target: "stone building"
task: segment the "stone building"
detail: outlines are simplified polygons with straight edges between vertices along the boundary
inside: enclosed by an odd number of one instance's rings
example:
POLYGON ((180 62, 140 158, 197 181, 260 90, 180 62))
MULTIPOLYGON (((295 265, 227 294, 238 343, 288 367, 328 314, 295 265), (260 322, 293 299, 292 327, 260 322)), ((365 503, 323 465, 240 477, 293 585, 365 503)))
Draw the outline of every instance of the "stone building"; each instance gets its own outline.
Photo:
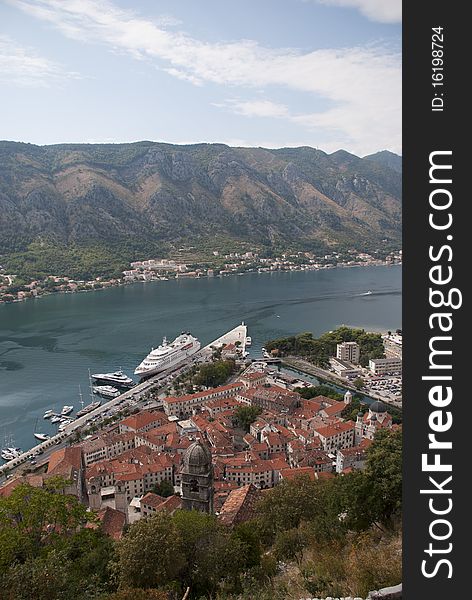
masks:
POLYGON ((211 453, 207 445, 203 442, 199 440, 189 446, 183 458, 183 466, 181 472, 182 506, 183 510, 196 510, 208 513, 213 513, 213 470, 211 453))

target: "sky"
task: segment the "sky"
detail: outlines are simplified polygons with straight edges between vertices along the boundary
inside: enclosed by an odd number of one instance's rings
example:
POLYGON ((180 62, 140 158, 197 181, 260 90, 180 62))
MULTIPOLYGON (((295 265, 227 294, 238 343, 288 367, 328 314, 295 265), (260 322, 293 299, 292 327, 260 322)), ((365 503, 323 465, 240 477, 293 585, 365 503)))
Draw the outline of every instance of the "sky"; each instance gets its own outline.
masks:
POLYGON ((0 139, 42 144, 67 143, 113 143, 149 140, 183 144, 215 141, 235 146, 285 147, 312 146, 330 153, 342 148, 361 156, 385 149, 401 154, 401 0, 0 0, 0 139))

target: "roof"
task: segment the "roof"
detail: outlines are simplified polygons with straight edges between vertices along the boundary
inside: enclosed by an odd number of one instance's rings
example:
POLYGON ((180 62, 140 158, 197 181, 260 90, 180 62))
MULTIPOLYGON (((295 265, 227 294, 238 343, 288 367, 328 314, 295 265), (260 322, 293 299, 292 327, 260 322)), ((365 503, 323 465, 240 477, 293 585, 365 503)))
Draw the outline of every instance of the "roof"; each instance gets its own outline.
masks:
POLYGON ((97 514, 102 531, 112 539, 117 540, 121 539, 126 521, 125 514, 117 510, 107 506, 106 508, 99 510, 97 514))
POLYGON ((141 505, 145 505, 156 508, 157 506, 163 502, 165 498, 159 495, 152 492, 149 492, 143 496, 140 501, 141 505))
POLYGON ((335 402, 335 403, 329 406, 327 406, 322 409, 325 414, 329 417, 329 416, 333 416, 339 414, 344 410, 345 406, 346 406, 344 402, 335 402))
POLYGON ((380 401, 375 401, 370 405, 369 410, 373 412, 380 413, 387 412, 387 406, 383 403, 380 401))
POLYGON ((288 480, 291 481, 299 477, 308 476, 311 480, 315 480, 315 472, 313 467, 299 467, 297 468, 281 469, 280 474, 284 480, 288 480))
POLYGON ((193 394, 175 397, 171 396, 164 399, 164 403, 165 402, 169 404, 178 403, 182 403, 190 400, 208 397, 215 394, 242 388, 242 383, 234 383, 227 385, 209 389, 201 392, 197 392, 193 394))
POLYGON ((134 415, 132 415, 121 421, 120 425, 126 426, 135 431, 144 427, 154 422, 167 423, 167 416, 162 412, 158 412, 142 411, 134 415))
POLYGON ((42 487, 44 482, 42 475, 29 475, 27 476, 21 476, 10 479, 5 482, 0 488, 0 497, 9 497, 15 488, 23 484, 28 484, 34 487, 42 487))
POLYGON ((211 468, 212 460, 211 452, 206 444, 199 440, 189 446, 184 455, 183 460, 184 470, 196 473, 201 472, 205 473, 211 468))
POLYGON ((352 421, 342 422, 343 421, 322 427, 315 428, 315 430, 321 437, 328 438, 339 434, 354 429, 354 425, 352 421))
POLYGON ((71 468, 78 470, 81 468, 82 462, 82 449, 77 446, 72 446, 63 448, 52 453, 49 459, 47 474, 59 475, 69 473, 71 468))
POLYGON ((249 484, 233 490, 229 494, 222 507, 219 517, 220 521, 229 526, 235 525, 250 519, 254 515, 254 510, 258 495, 258 491, 253 484, 249 484))

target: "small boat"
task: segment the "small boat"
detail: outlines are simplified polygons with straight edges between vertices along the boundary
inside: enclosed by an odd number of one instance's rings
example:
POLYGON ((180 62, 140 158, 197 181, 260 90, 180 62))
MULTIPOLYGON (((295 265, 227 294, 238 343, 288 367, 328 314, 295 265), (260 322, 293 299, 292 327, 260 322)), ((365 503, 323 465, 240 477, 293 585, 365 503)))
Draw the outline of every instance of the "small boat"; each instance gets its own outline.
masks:
MULTIPOLYGON (((8 461, 12 460, 19 457, 22 453, 22 452, 21 448, 10 446, 6 446, 1 449, 1 450, 0 454, 2 459, 8 461)), ((10 438, 10 443, 12 443, 12 438, 10 438)))
POLYGON ((63 416, 67 416, 68 415, 73 411, 74 407, 72 406, 65 405, 62 409, 60 414, 63 416))
POLYGON ((252 344, 252 338, 249 336, 247 336, 245 341, 245 345, 247 346, 251 346, 252 344))
POLYGON ((36 419, 34 430, 33 434, 35 438, 41 441, 45 441, 49 439, 51 437, 50 436, 46 434, 41 432, 37 432, 38 419, 36 419))
POLYGON ((66 419, 59 425, 58 430, 61 431, 62 431, 69 425, 73 422, 73 419, 66 419))
POLYGON ((57 423, 62 421, 62 418, 58 415, 54 415, 51 419, 51 423, 57 423))
POLYGON ((52 410, 48 410, 44 413, 43 417, 44 419, 48 419, 54 415, 54 411, 52 410))

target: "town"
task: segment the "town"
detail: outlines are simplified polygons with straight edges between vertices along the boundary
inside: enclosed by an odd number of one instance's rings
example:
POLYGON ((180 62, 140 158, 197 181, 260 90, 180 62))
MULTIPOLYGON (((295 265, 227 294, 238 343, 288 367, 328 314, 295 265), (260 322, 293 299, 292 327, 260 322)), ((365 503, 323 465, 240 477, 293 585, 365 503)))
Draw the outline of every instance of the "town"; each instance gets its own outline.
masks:
MULTIPOLYGON (((0 303, 14 302, 58 292, 71 293, 99 290, 115 286, 148 281, 166 281, 170 279, 212 277, 221 277, 231 275, 249 273, 262 273, 286 271, 320 270, 338 267, 352 267, 402 264, 402 251, 393 251, 385 255, 379 250, 371 253, 361 252, 351 249, 344 253, 334 252, 318 255, 311 252, 296 252, 267 257, 256 250, 224 253, 214 250, 206 261, 194 262, 177 257, 172 259, 156 258, 132 262, 122 273, 120 277, 110 277, 100 276, 87 280, 76 280, 64 274, 50 274, 44 277, 26 281, 14 274, 7 273, 6 268, 0 265, 0 303)), ((189 252, 189 249, 181 248, 181 253, 189 252)))
MULTIPOLYGON (((251 518, 258 498, 264 490, 303 476, 312 480, 332 478, 364 468, 368 449, 378 431, 399 428, 386 404, 378 400, 360 406, 353 419, 353 393, 348 389, 343 393, 310 394, 311 385, 305 377, 286 375, 269 358, 246 361, 245 344, 232 340, 248 334, 244 324, 219 338, 220 343, 206 347, 207 365, 232 364, 231 375, 223 384, 185 393, 193 386, 188 376, 200 368, 196 362, 158 380, 159 387, 146 382, 138 386, 141 392, 132 391, 104 405, 91 421, 84 417, 80 428, 75 427, 40 446, 48 451, 31 452, 29 462, 17 461, 19 467, 12 473, 3 468, 6 478, 0 489, 0 496, 7 497, 19 485, 26 483, 36 487, 45 487, 50 479, 60 476, 68 483, 63 492, 74 496, 97 514, 104 531, 115 539, 120 539, 127 525, 162 511, 173 514, 178 508, 215 514, 226 525, 233 526, 251 518), (54 443, 62 445, 55 450, 54 443)), ((337 345, 337 355, 331 360, 347 367, 358 362, 359 347, 354 342, 337 345)), ((393 365, 376 362, 373 369, 393 371, 393 365)))

